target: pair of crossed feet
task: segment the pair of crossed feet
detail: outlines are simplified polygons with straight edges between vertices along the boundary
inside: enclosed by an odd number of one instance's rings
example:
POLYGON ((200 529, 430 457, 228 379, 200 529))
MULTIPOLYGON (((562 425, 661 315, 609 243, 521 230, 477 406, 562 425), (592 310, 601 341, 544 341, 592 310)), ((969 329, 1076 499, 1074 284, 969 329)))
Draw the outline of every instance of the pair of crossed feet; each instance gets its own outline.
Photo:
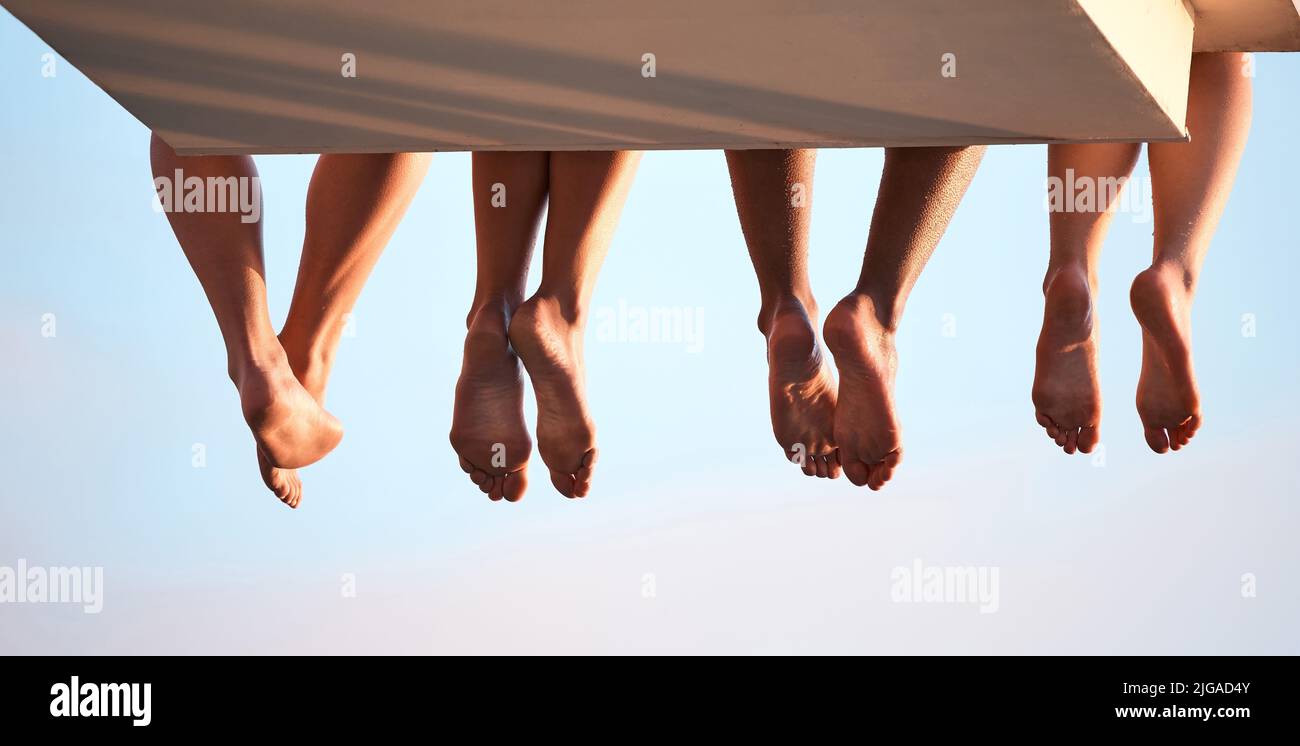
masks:
POLYGON ((589 493, 597 455, 595 427, 587 406, 582 350, 583 324, 556 299, 537 295, 510 312, 505 302, 484 304, 470 313, 462 369, 457 385, 450 439, 462 469, 490 500, 521 501, 527 488, 527 469, 533 446, 524 418, 523 371, 531 378, 537 405, 537 447, 555 489, 568 498, 583 498, 589 493))
POLYGON ((317 375, 308 364, 292 365, 281 339, 275 341, 243 364, 232 367, 230 374, 239 392, 243 415, 255 438, 259 470, 266 486, 288 507, 297 508, 302 500, 302 484, 296 470, 319 461, 340 443, 344 430, 337 419, 323 408, 325 376, 317 375))
MULTIPOLYGON (((1046 285, 1044 322, 1037 349, 1037 364, 1032 396, 1038 421, 1051 439, 1067 453, 1090 453, 1098 444, 1102 402, 1098 374, 1098 332, 1088 278, 1082 270, 1062 270, 1046 285)), ((1131 287, 1130 303, 1143 332, 1143 362, 1137 389, 1137 406, 1147 444, 1156 454, 1183 448, 1201 425, 1199 394, 1194 375, 1191 347, 1191 291, 1183 268, 1157 265, 1138 274, 1131 287)))

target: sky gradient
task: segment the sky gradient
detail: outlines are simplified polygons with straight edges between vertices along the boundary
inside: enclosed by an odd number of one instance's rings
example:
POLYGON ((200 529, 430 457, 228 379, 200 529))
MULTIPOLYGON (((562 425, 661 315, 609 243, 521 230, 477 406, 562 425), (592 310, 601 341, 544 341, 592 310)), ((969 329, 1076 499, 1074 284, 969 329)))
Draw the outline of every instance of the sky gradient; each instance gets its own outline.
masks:
MULTIPOLYGON (((147 129, 61 59, 54 78, 41 77, 43 41, 0 12, 0 247, 0 565, 103 566, 104 611, 88 616, 77 606, 0 604, 0 653, 414 652, 1300 653, 1296 431, 1300 237, 1295 191, 1300 56, 1259 55, 1253 128, 1234 192, 1201 277, 1193 339, 1206 422, 1187 450, 1158 457, 1147 449, 1133 404, 1142 343, 1126 299, 1131 278, 1151 261, 1150 211, 1118 215, 1103 255, 1099 307, 1104 415, 1101 454, 1065 456, 1035 424, 1029 396, 1047 256, 1044 146, 993 147, 912 299, 900 330, 898 400, 907 457, 883 492, 805 477, 784 461, 768 425, 764 344, 755 324, 759 300, 719 151, 646 154, 595 295, 587 344, 588 386, 602 454, 591 497, 573 503, 552 492, 536 458, 531 491, 521 504, 490 503, 462 474, 446 438, 475 269, 468 154, 440 154, 356 308, 354 336, 343 339, 328 405, 348 429, 340 448, 304 473, 304 507, 290 512, 262 486, 215 321, 163 215, 153 211, 147 129), (920 559, 926 566, 998 568, 999 610, 981 615, 976 605, 891 603, 891 573, 920 559), (621 307, 691 314, 698 335, 686 341, 635 342, 596 332, 601 313, 615 319, 621 307), (1242 597, 1244 574, 1256 576, 1257 596, 1242 597), (205 448, 206 468, 192 466, 194 444, 205 448), (58 334, 41 335, 52 313, 58 334)), ((856 280, 882 165, 880 149, 821 151, 813 194, 812 281, 825 310, 856 280)), ((277 325, 287 310, 303 234, 303 202, 315 156, 260 156, 270 305, 277 325)))

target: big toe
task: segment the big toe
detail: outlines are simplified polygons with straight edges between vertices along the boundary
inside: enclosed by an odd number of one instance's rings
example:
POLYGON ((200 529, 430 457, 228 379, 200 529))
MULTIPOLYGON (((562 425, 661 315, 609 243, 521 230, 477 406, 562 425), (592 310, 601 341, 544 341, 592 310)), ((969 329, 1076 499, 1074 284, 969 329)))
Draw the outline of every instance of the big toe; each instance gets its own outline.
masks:
POLYGON ((575 498, 575 481, 572 474, 550 469, 550 477, 553 485, 558 492, 567 498, 575 498))
POLYGON ((1080 452, 1087 454, 1091 453, 1099 443, 1099 429, 1095 426, 1085 426, 1080 429, 1078 440, 1078 448, 1080 452))
POLYGON ((1154 452, 1162 454, 1167 452, 1170 448, 1170 443, 1166 432, 1163 427, 1144 425, 1144 436, 1147 443, 1154 452))
POLYGON ((867 485, 870 477, 870 470, 868 464, 858 459, 850 459, 842 463, 844 474, 853 485, 860 486, 867 485))
POLYGON ((877 491, 881 489, 888 478, 885 467, 879 465, 871 466, 867 484, 868 488, 873 491, 877 491))
POLYGON ((502 477, 503 483, 503 488, 502 493, 506 501, 511 502, 519 502, 523 497, 527 489, 527 471, 525 467, 518 470, 507 474, 502 477))
POLYGON ((589 493, 594 472, 595 465, 598 457, 598 450, 593 448, 585 453, 581 461, 581 465, 575 475, 575 495, 578 497, 584 497, 589 493))

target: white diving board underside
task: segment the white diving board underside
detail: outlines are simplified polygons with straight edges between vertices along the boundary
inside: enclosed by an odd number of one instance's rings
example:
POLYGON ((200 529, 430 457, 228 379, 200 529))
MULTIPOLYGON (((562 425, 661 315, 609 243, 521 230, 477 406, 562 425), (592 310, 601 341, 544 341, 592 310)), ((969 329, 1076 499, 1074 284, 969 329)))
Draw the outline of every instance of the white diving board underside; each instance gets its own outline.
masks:
POLYGON ((749 148, 887 146, 1074 141, 1176 140, 1184 138, 1187 75, 1193 48, 1300 48, 1300 12, 1293 0, 832 0, 800 4, 782 0, 437 0, 222 0, 0 0, 0 4, 182 154, 492 150, 749 148), (348 55, 355 60, 355 77, 346 76, 348 55))

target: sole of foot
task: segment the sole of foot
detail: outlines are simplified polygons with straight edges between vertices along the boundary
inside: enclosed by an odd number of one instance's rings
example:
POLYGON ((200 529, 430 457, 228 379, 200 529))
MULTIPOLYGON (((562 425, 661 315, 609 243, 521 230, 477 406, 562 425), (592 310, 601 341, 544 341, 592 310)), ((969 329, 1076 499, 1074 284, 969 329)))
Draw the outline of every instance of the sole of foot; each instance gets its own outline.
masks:
POLYGON ((837 385, 817 338, 815 323, 801 302, 793 299, 779 304, 771 318, 767 333, 770 409, 774 435, 789 461, 798 465, 806 476, 835 479, 840 475, 841 469, 835 453, 834 431, 837 385))
POLYGON ((1036 351, 1036 364, 1032 395, 1036 419, 1050 438, 1068 454, 1092 452, 1099 440, 1102 400, 1098 374, 1098 335, 1089 283, 1083 272, 1062 271, 1052 278, 1045 291, 1044 319, 1036 351))
POLYGON ((839 461, 845 475, 853 484, 879 490, 892 476, 902 457, 901 428, 897 419, 893 397, 897 360, 893 332, 880 322, 871 299, 864 294, 851 294, 839 302, 827 316, 823 333, 839 374, 838 400, 835 413, 833 433, 839 461))
POLYGON ((508 337, 508 316, 503 306, 479 309, 472 314, 465 343, 461 375, 457 382, 450 440, 461 467, 477 487, 493 501, 519 502, 527 490, 527 465, 533 447, 524 418, 524 391, 521 365, 508 337))
POLYGON ((339 421, 323 409, 294 376, 287 360, 268 369, 250 368, 242 371, 236 380, 244 416, 261 452, 272 467, 283 469, 297 469, 317 462, 335 448, 343 438, 343 429, 339 421))
POLYGON ((519 306, 510 321, 508 338, 523 364, 532 383, 538 406, 537 439, 538 452, 549 470, 552 483, 561 494, 569 498, 580 498, 588 495, 597 458, 595 426, 590 416, 586 400, 582 356, 582 327, 565 314, 559 302, 551 298, 535 296, 519 306))
POLYGON ((1181 268, 1152 267, 1138 274, 1131 287, 1130 298, 1133 311, 1143 331, 1143 362, 1137 390, 1136 402, 1146 441, 1154 452, 1163 453, 1184 448, 1196 433, 1202 422, 1198 390, 1194 374, 1191 344, 1191 294, 1181 268))

